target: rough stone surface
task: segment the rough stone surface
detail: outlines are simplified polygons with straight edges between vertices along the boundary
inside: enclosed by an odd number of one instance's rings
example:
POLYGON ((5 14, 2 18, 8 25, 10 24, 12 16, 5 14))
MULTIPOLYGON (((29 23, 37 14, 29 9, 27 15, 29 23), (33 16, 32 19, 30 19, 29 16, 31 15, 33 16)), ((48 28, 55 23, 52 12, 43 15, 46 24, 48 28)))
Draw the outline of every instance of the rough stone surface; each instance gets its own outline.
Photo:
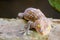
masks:
POLYGON ((21 19, 10 19, 0 18, 0 40, 60 40, 60 24, 58 23, 59 24, 55 23, 57 22, 53 23, 53 27, 54 26, 49 34, 50 35, 47 35, 43 36, 38 33, 35 31, 29 30, 27 35, 25 32, 26 29, 23 27, 25 26, 27 22, 25 20, 21 19))
POLYGON ((27 22, 25 20, 21 19, 10 19, 0 18, 0 40, 46 40, 47 38, 47 36, 42 36, 38 33, 35 31, 29 30, 27 35, 26 33, 26 29, 23 27, 25 26, 27 22))

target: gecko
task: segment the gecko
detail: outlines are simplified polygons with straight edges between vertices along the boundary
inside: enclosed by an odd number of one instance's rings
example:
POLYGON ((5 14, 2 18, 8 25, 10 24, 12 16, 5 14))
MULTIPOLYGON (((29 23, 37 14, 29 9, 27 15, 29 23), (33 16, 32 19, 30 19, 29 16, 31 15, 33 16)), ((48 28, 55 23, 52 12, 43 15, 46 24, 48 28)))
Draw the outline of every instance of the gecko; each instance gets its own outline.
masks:
POLYGON ((50 32, 51 28, 51 26, 52 22, 46 17, 40 9, 34 8, 27 8, 23 13, 19 13, 18 16, 19 18, 23 18, 28 21, 26 28, 29 30, 31 28, 37 29, 35 30, 42 35, 46 35, 50 32))

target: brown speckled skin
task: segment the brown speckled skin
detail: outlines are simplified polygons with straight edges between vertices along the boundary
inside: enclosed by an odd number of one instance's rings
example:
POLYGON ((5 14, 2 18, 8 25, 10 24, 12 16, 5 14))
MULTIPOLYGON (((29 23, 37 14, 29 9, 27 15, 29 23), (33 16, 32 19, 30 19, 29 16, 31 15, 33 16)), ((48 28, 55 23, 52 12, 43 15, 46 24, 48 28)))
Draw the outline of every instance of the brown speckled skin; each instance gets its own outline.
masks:
POLYGON ((24 18, 27 20, 34 21, 40 19, 40 17, 45 17, 44 13, 43 15, 42 13, 39 9, 33 8, 27 8, 24 13, 24 18))

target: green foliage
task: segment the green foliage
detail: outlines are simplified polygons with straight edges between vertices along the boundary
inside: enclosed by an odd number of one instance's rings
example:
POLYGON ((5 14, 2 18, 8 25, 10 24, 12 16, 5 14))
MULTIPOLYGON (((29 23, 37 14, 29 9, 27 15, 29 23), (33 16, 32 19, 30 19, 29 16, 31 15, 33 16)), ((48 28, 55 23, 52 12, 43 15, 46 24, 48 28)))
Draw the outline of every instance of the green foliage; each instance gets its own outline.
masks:
POLYGON ((60 13, 60 0, 48 0, 51 6, 58 10, 60 13))

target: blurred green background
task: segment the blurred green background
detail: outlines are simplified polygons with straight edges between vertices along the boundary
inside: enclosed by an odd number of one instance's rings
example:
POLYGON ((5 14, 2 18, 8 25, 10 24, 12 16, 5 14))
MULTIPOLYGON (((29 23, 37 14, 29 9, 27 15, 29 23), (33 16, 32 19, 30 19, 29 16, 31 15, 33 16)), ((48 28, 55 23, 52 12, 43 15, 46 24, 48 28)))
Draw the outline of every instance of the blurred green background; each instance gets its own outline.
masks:
POLYGON ((25 9, 29 7, 32 7, 41 9, 42 12, 48 17, 56 18, 60 18, 60 12, 56 11, 53 7, 51 7, 48 1, 49 0, 0 0, 0 17, 6 17, 4 18, 8 17, 6 18, 13 18, 11 17, 16 18, 18 13, 20 12, 24 12, 25 9))
POLYGON ((55 8, 56 10, 60 12, 60 0, 48 0, 51 6, 55 8))

